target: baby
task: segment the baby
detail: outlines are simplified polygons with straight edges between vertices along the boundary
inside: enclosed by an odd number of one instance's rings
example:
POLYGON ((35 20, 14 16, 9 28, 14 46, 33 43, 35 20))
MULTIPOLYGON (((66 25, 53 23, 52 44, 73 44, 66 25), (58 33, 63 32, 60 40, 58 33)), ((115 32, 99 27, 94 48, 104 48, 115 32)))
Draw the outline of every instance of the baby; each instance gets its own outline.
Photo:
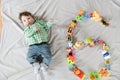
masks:
POLYGON ((27 59, 29 63, 33 65, 34 69, 34 73, 39 73, 39 71, 41 68, 42 66, 45 69, 46 69, 45 67, 49 68, 48 67, 50 63, 51 59, 51 57, 52 57, 50 49, 48 43, 47 44, 48 40, 47 38, 48 36, 46 30, 50 28, 52 25, 52 23, 50 21, 46 22, 48 21, 39 20, 35 20, 33 16, 30 12, 24 11, 25 12, 21 12, 19 15, 19 18, 21 22, 22 22, 25 27, 24 32, 25 37, 26 37, 29 44, 29 47, 27 55, 27 59), (42 62, 42 65, 41 64, 42 62))

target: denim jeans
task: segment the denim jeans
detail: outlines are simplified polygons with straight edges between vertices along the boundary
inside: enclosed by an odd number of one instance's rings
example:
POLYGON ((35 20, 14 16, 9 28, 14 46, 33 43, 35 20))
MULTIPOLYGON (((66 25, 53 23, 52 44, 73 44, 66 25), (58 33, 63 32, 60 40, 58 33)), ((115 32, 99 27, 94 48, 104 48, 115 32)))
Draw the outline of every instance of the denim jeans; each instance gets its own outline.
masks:
POLYGON ((28 51, 27 55, 27 59, 31 65, 32 64, 35 62, 40 62, 38 61, 37 61, 37 57, 41 55, 43 58, 43 63, 44 63, 49 66, 51 59, 52 56, 51 53, 50 49, 47 43, 40 43, 42 44, 38 44, 30 45, 28 51))

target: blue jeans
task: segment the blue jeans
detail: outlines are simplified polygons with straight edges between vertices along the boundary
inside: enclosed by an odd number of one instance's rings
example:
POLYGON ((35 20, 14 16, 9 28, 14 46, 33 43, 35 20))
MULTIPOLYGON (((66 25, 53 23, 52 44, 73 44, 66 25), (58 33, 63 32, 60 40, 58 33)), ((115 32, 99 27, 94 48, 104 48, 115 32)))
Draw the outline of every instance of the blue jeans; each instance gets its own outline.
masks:
POLYGON ((31 65, 32 64, 35 62, 40 62, 38 61, 37 61, 37 57, 41 55, 43 58, 43 63, 44 63, 49 66, 51 59, 52 56, 51 53, 50 49, 47 43, 40 43, 42 44, 38 44, 30 45, 28 51, 27 55, 27 59, 31 65))

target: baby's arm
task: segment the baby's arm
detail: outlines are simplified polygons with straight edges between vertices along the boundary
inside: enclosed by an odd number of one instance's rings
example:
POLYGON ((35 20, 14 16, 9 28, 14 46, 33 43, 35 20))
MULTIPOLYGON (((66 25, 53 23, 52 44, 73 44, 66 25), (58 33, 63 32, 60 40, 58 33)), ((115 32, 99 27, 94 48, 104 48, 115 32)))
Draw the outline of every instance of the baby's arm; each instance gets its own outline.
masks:
POLYGON ((34 35, 35 31, 31 29, 28 29, 28 28, 24 30, 24 33, 26 37, 32 37, 30 36, 34 35))
POLYGON ((26 28, 24 31, 24 33, 26 37, 30 37, 34 35, 38 30, 40 30, 39 26, 35 26, 32 28, 26 28))
POLYGON ((51 28, 54 23, 54 19, 50 19, 46 22, 45 27, 47 30, 48 28, 49 30, 50 26, 51 28))
POLYGON ((39 20, 39 22, 44 28, 45 29, 47 30, 48 29, 51 27, 52 27, 53 23, 53 19, 52 21, 51 19, 47 21, 41 20, 39 20))

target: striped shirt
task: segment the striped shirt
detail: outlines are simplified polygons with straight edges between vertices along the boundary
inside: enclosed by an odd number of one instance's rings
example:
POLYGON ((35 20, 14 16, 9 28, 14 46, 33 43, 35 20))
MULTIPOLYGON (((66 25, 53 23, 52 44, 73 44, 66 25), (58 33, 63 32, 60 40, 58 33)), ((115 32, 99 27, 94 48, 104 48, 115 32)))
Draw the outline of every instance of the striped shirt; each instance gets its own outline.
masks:
POLYGON ((24 31, 25 37, 26 37, 29 44, 29 45, 42 43, 43 42, 47 42, 48 41, 47 37, 48 37, 46 30, 50 28, 52 25, 52 23, 41 20, 35 20, 35 22, 31 25, 25 28, 24 31), (37 31, 36 32, 34 28, 36 27, 39 27, 39 30, 37 31))

